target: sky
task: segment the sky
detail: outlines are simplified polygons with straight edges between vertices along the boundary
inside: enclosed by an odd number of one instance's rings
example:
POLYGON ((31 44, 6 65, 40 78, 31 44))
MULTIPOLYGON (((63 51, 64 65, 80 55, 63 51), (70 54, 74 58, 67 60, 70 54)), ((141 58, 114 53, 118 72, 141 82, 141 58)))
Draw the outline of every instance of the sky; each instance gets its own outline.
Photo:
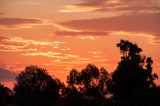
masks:
MULTIPOLYGON (((160 0, 0 0, 0 82, 9 87, 12 88, 16 80, 14 80, 18 73, 25 69, 26 66, 35 65, 47 69, 50 75, 60 79, 64 82, 66 82, 66 77, 70 70, 74 68, 78 69, 79 71, 84 68, 89 63, 93 64, 100 68, 101 67, 106 68, 109 72, 113 72, 116 68, 121 56, 120 52, 116 45, 121 39, 128 40, 136 44, 144 50, 142 54, 152 58, 154 62, 153 69, 160 77, 160 29, 160 0)), ((160 85, 160 79, 155 82, 160 85)))

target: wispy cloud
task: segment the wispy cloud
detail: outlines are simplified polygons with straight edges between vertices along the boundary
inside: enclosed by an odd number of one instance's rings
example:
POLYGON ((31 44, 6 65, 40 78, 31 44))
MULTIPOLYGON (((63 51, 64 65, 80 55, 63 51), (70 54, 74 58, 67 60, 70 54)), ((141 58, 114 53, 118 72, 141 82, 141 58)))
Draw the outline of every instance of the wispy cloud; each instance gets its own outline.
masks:
POLYGON ((66 42, 56 41, 51 42, 47 41, 42 41, 32 40, 26 39, 19 37, 12 37, 14 38, 4 39, 3 42, 8 43, 19 43, 23 45, 27 45, 25 46, 29 45, 42 46, 51 46, 55 45, 56 46, 60 44, 64 44, 66 42))
POLYGON ((125 0, 88 0, 86 1, 82 1, 81 3, 68 5, 64 6, 65 9, 60 10, 60 12, 84 12, 91 11, 108 12, 114 12, 116 11, 121 12, 125 11, 132 12, 140 12, 151 13, 160 12, 160 0, 135 0, 131 1, 125 0))
POLYGON ((0 27, 3 28, 29 28, 33 26, 34 25, 40 25, 45 23, 45 20, 38 19, 34 19, 20 18, 0 18, 0 27))
POLYGON ((50 48, 48 47, 55 49, 60 48, 58 47, 66 42, 58 41, 41 41, 26 39, 19 37, 10 37, 10 38, 8 37, 0 36, 0 51, 7 52, 30 52, 37 51, 41 48, 50 48))
POLYGON ((92 36, 79 36, 78 38, 82 40, 89 39, 94 40, 98 37, 92 36))
POLYGON ((88 51, 88 54, 92 54, 97 55, 98 54, 102 54, 102 52, 90 51, 88 51))
POLYGON ((65 59, 76 58, 80 57, 78 55, 68 54, 66 54, 58 52, 49 51, 47 52, 35 52, 22 54, 22 55, 27 56, 43 56, 56 59, 65 59))
MULTIPOLYGON (((99 36, 100 34, 100 36, 104 35, 108 35, 108 32, 104 31, 98 31, 100 32, 96 31, 82 31, 78 32, 70 31, 57 31, 53 34, 55 35, 62 36, 70 36, 74 35, 72 36, 86 35, 99 36)), ((83 38, 82 37, 82 39, 83 39, 83 38)))
POLYGON ((35 48, 28 48, 24 46, 12 45, 0 45, 0 51, 3 52, 24 52, 33 51, 37 51, 37 49, 35 48))
POLYGON ((59 10, 59 12, 69 12, 67 13, 76 12, 82 12, 93 11, 101 8, 95 7, 88 7, 90 6, 86 7, 80 8, 82 6, 72 5, 66 5, 68 6, 63 6, 67 9, 59 10))

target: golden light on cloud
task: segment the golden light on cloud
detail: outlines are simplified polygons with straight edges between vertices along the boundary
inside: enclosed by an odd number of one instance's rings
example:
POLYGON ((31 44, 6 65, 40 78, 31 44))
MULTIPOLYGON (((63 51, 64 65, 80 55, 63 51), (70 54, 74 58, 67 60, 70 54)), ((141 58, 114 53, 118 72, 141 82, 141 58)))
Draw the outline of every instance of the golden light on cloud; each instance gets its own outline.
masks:
POLYGON ((155 44, 155 40, 156 36, 152 34, 141 32, 135 33, 137 32, 131 32, 119 31, 115 31, 114 33, 114 31, 109 34, 114 35, 118 35, 131 36, 138 36, 143 37, 141 36, 149 38, 149 43, 151 44, 155 44))
POLYGON ((69 58, 73 59, 71 58, 77 58, 80 56, 71 54, 66 54, 58 52, 49 51, 47 52, 35 52, 22 54, 22 55, 27 56, 43 56, 56 59, 71 59, 69 58))
MULTIPOLYGON (((20 37, 16 37, 10 36, 10 39, 8 36, 8 38, 1 36, 2 38, 0 44, 0 51, 7 52, 30 52, 41 50, 38 48, 46 48, 50 47, 51 48, 58 49, 60 45, 62 45, 66 43, 63 41, 41 41, 26 39, 20 37)), ((65 48, 60 48, 63 49, 65 48)))
POLYGON ((83 7, 75 5, 68 5, 63 7, 66 9, 60 10, 58 11, 61 12, 70 13, 75 12, 86 12, 93 11, 101 8, 97 7, 83 7))
POLYGON ((74 32, 81 32, 81 30, 72 29, 68 27, 58 24, 53 24, 53 26, 59 30, 69 31, 74 32))
POLYGON ((88 39, 95 40, 97 38, 93 36, 80 36, 79 38, 82 40, 88 39))

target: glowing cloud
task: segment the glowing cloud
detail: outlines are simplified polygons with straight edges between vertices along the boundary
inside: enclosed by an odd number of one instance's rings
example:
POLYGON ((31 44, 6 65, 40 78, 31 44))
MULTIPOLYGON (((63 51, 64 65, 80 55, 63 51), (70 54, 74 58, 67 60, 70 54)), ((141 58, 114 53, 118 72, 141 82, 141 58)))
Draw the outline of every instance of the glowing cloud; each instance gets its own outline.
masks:
POLYGON ((80 57, 78 55, 68 54, 66 54, 58 52, 49 51, 47 52, 35 52, 22 54, 22 55, 27 56, 43 56, 56 59, 65 59, 76 58, 80 57))
POLYGON ((41 41, 26 39, 19 37, 12 37, 8 38, 3 36, 0 36, 0 51, 7 52, 22 52, 26 51, 24 52, 34 51, 38 51, 39 48, 46 48, 44 47, 48 48, 49 47, 54 49, 59 48, 59 46, 65 43, 66 42, 56 41, 41 41))
POLYGON ((138 0, 140 1, 135 0, 131 1, 125 0, 89 0, 85 1, 81 3, 77 4, 73 4, 65 6, 63 7, 67 8, 59 11, 62 12, 82 12, 93 11, 108 12, 115 11, 113 12, 118 11, 120 12, 125 11, 134 12, 138 12, 153 13, 160 12, 160 0, 138 0))
POLYGON ((68 6, 63 6, 67 9, 59 10, 59 12, 69 12, 67 13, 76 12, 82 12, 93 11, 101 8, 95 7, 85 7, 81 8, 81 6, 71 5, 66 5, 68 6))

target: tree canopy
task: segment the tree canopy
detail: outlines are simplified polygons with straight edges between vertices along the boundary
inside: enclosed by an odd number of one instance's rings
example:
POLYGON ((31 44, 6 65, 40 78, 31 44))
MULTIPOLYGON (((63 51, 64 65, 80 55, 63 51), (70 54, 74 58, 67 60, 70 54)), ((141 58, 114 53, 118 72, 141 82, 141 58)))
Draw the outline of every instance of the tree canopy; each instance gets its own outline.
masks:
POLYGON ((52 101, 56 101, 59 97, 59 92, 60 86, 59 82, 55 79, 52 79, 52 78, 47 72, 45 69, 40 68, 36 66, 29 66, 27 67, 26 67, 24 71, 23 71, 17 76, 16 81, 17 81, 15 86, 14 88, 15 96, 21 100, 22 102, 29 103, 29 104, 33 102, 37 102, 41 104, 41 101, 48 101, 46 102, 52 101))
POLYGON ((154 73, 152 73, 152 66, 153 62, 151 58, 152 57, 147 57, 141 54, 142 50, 142 49, 137 46, 137 44, 135 44, 126 40, 121 40, 120 43, 117 44, 117 46, 120 50, 121 54, 122 52, 121 60, 118 64, 117 68, 112 74, 112 78, 111 82, 110 91, 113 93, 114 97, 121 100, 122 99, 126 100, 130 96, 136 92, 138 92, 150 89, 156 87, 156 85, 153 81, 159 77, 154 73))
POLYGON ((12 96, 12 92, 9 88, 4 86, 4 85, 0 83, 0 105, 2 106, 6 106, 7 105, 6 102, 10 102, 10 97, 12 96))

